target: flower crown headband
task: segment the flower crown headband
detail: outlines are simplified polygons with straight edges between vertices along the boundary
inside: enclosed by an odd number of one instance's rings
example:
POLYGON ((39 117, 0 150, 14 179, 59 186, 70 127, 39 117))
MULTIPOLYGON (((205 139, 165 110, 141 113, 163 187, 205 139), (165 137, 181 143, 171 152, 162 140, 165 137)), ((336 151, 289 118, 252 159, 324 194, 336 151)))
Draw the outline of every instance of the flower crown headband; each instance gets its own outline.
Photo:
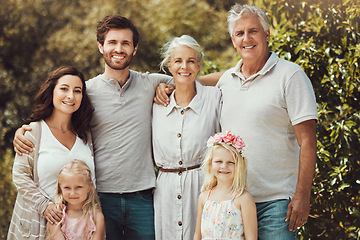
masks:
POLYGON ((209 147, 213 146, 217 143, 219 143, 223 142, 234 147, 240 154, 242 154, 246 145, 245 145, 244 141, 240 137, 230 133, 230 131, 225 132, 227 133, 216 133, 215 135, 210 137, 207 142, 207 147, 209 147))

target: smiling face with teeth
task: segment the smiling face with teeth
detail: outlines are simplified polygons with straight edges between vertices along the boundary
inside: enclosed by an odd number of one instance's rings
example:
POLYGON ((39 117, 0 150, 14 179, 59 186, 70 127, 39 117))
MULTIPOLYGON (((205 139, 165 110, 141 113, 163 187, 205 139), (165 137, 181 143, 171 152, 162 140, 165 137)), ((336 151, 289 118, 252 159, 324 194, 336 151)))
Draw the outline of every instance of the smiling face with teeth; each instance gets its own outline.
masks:
POLYGON ((265 31, 258 16, 254 14, 246 14, 236 21, 231 38, 234 46, 239 54, 243 60, 244 65, 247 64, 251 65, 252 64, 259 63, 264 65, 269 55, 269 50, 268 43, 270 36, 270 30, 265 31))
POLYGON ((214 149, 212 162, 211 164, 212 172, 217 180, 218 181, 225 181, 230 183, 231 182, 232 184, 235 174, 235 172, 236 166, 234 158, 231 152, 225 148, 223 147, 219 147, 214 149))
POLYGON ((130 29, 126 28, 127 29, 110 29, 107 33, 105 37, 104 44, 98 42, 98 46, 99 50, 103 55, 106 64, 106 68, 109 68, 115 70, 123 70, 128 68, 132 60, 133 56, 135 56, 138 46, 134 47, 133 40, 133 33, 130 29))
POLYGON ((196 53, 192 48, 185 46, 178 46, 173 50, 170 62, 167 65, 169 70, 172 74, 174 78, 175 84, 187 83, 193 84, 199 71, 202 63, 198 61, 198 57, 196 53))
POLYGON ((81 80, 78 76, 70 75, 64 75, 58 79, 57 83, 53 91, 53 104, 54 108, 53 112, 60 112, 64 114, 72 114, 78 110, 81 104, 82 98, 83 97, 82 92, 83 85, 81 80))

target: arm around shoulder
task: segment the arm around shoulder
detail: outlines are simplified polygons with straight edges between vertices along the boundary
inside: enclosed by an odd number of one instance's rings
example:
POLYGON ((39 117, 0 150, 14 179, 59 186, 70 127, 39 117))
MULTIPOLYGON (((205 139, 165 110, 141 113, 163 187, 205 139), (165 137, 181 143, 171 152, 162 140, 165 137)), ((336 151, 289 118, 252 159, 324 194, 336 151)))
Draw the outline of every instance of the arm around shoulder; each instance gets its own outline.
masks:
POLYGON ((28 154, 33 151, 32 149, 34 146, 34 144, 24 136, 27 131, 31 131, 33 129, 28 125, 23 125, 22 127, 16 130, 15 135, 13 141, 14 151, 21 156, 23 154, 28 154))
POLYGON ((245 239, 248 240, 256 240, 257 238, 257 217, 256 206, 254 201, 250 193, 246 191, 241 195, 241 196, 235 199, 235 205, 240 208, 242 214, 242 218, 243 222, 245 239))
POLYGON ((213 73, 199 77, 198 80, 202 85, 207 86, 215 86, 220 78, 222 76, 224 72, 217 72, 213 73))

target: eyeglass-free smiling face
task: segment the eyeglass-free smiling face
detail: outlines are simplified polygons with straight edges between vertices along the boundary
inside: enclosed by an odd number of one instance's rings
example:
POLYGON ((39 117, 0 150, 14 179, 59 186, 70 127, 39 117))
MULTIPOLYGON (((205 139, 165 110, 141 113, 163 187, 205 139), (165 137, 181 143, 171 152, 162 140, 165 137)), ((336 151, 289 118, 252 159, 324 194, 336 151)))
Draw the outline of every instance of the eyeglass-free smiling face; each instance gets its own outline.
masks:
POLYGON ((200 71, 201 63, 197 59, 196 51, 186 46, 177 46, 173 51, 171 59, 168 65, 169 70, 172 74, 174 78, 175 83, 193 83, 195 80, 199 71, 200 71))
POLYGON ((211 168, 212 166, 212 172, 217 179, 219 182, 219 180, 232 182, 235 175, 235 161, 233 158, 233 156, 230 151, 222 147, 220 147, 214 149, 212 163, 211 168))
POLYGON ((133 32, 129 29, 110 29, 107 33, 105 37, 104 43, 102 46, 98 41, 98 46, 99 50, 103 55, 106 65, 112 69, 117 70, 123 70, 127 68, 130 64, 137 51, 137 47, 138 46, 134 47, 133 40, 133 32))
POLYGON ((258 16, 253 14, 248 14, 236 21, 233 31, 233 36, 231 36, 232 41, 234 46, 241 57, 243 61, 262 62, 267 59, 269 50, 268 47, 268 43, 270 36, 270 30, 265 31, 262 25, 258 16))
POLYGON ((60 186, 64 200, 67 202, 67 207, 82 207, 82 206, 84 202, 87 198, 90 190, 90 187, 92 183, 89 183, 89 182, 85 176, 77 174, 67 175, 69 174, 63 174, 61 177, 60 186))
POLYGON ((58 111, 67 114, 71 114, 78 110, 81 104, 83 95, 82 96, 82 91, 83 85, 81 80, 79 77, 71 75, 65 75, 59 78, 57 83, 53 91, 53 98, 54 112, 58 111))

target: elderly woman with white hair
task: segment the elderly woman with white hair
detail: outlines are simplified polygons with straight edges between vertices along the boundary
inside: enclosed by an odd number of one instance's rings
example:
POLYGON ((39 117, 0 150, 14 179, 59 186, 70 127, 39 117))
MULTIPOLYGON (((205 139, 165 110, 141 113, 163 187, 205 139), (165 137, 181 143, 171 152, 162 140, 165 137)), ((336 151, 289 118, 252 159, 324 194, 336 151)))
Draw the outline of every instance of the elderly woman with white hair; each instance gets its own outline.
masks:
POLYGON ((165 65, 174 77, 175 88, 170 97, 170 103, 166 106, 153 104, 153 147, 155 163, 159 169, 154 196, 155 222, 155 231, 156 239, 192 239, 195 233, 197 209, 197 199, 200 193, 203 177, 200 168, 204 154, 204 148, 209 137, 220 130, 219 118, 221 107, 221 93, 218 88, 201 86, 196 80, 202 62, 203 54, 199 45, 192 37, 185 35, 175 38, 163 46, 163 60, 160 65, 163 71, 165 65))

